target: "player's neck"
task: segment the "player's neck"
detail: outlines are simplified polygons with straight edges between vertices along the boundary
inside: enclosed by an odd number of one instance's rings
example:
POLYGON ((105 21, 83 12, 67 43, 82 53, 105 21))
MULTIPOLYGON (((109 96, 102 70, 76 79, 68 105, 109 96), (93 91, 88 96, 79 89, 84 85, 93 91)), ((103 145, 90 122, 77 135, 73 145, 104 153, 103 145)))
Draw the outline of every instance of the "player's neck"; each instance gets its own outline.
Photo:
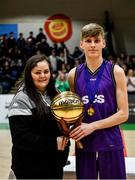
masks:
POLYGON ((93 72, 99 68, 97 67, 100 67, 103 61, 103 60, 102 56, 101 58, 95 59, 96 58, 92 59, 86 59, 87 67, 93 72))

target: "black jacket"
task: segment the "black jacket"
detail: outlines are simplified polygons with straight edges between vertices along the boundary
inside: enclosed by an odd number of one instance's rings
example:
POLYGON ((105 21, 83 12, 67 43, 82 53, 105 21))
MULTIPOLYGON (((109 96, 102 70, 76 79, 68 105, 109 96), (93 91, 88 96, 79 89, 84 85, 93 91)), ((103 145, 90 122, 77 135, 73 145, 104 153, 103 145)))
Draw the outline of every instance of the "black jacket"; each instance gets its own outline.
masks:
POLYGON ((50 107, 46 106, 48 114, 47 113, 40 117, 37 115, 36 106, 23 91, 20 91, 14 98, 10 106, 8 115, 13 145, 12 150, 12 163, 11 167, 17 176, 23 178, 27 177, 28 178, 40 178, 51 177, 50 175, 57 173, 62 170, 64 165, 66 164, 69 149, 70 148, 66 147, 65 151, 57 151, 57 143, 56 138, 62 134, 58 126, 56 121, 52 115, 50 111, 50 107))

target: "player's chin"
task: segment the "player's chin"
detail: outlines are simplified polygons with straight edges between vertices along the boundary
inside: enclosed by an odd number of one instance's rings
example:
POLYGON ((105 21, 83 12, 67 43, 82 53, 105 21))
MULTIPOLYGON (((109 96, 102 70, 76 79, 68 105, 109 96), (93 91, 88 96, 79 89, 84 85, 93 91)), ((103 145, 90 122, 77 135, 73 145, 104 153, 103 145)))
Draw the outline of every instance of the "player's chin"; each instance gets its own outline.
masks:
POLYGON ((90 59, 91 58, 95 58, 99 56, 98 55, 93 53, 94 54, 89 54, 90 59))
POLYGON ((97 56, 97 51, 89 51, 88 54, 90 56, 97 56))

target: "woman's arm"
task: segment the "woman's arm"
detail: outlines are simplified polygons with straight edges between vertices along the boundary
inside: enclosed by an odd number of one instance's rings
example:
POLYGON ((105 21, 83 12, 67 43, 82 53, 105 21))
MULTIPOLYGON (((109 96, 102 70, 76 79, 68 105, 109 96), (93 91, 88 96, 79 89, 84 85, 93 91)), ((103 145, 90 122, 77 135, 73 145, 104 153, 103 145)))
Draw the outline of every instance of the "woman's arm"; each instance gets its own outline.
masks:
POLYGON ((47 136, 39 135, 33 132, 32 129, 32 121, 33 119, 31 115, 20 115, 16 116, 13 116, 9 117, 9 122, 11 134, 13 145, 18 148, 23 150, 32 151, 42 151, 40 152, 57 149, 57 144, 56 137, 47 136))

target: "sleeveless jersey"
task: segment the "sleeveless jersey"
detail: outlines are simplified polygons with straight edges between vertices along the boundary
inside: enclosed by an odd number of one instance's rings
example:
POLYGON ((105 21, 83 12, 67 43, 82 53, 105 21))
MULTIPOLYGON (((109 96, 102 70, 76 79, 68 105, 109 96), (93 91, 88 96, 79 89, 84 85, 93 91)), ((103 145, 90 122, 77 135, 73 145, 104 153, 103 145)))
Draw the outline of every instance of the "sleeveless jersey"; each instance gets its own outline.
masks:
MULTIPOLYGON (((103 64, 93 73, 89 70, 85 63, 78 66, 76 70, 75 77, 75 92, 82 98, 84 105, 85 110, 83 122, 89 123, 103 119, 104 119, 112 115, 117 112, 116 92, 115 83, 113 72, 114 65, 110 62, 104 60, 105 66, 102 73, 101 77, 97 76, 103 64), (93 99, 92 106, 94 108, 95 112, 93 116, 88 115, 87 111, 90 106, 90 102, 88 94, 88 93, 92 94, 91 93, 96 90, 94 89, 97 78, 98 77, 100 79, 98 85, 97 91, 93 99), (88 83, 86 79, 86 71, 88 71, 88 72, 90 87, 88 91, 87 87, 86 83, 88 83)), ((123 148, 122 140, 120 131, 119 126, 114 126, 109 128, 98 130, 97 130, 91 134, 82 139, 81 141, 84 147, 83 150, 86 151, 94 152, 99 151, 109 151, 118 150, 123 148)))

